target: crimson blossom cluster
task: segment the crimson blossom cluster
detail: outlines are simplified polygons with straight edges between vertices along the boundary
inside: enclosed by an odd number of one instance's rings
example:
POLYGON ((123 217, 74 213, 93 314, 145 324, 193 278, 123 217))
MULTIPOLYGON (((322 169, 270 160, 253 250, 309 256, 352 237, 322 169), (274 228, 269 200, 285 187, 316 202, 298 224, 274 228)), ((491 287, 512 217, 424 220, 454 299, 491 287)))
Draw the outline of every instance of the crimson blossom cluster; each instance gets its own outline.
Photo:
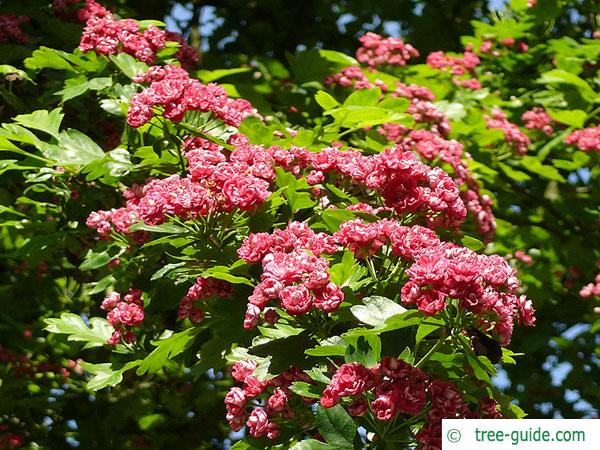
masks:
POLYGON ((595 296, 600 298, 600 273, 595 276, 594 282, 589 283, 580 290, 579 295, 583 298, 589 298, 595 296))
POLYGON ((19 16, 10 13, 8 14, 0 14, 0 44, 6 44, 4 43, 14 42, 23 44, 28 42, 28 36, 20 29, 21 25, 28 23, 30 21, 29 17, 23 15, 19 16))
MULTIPOLYGON (((86 225, 97 230, 101 237, 108 238, 113 230, 126 234, 132 234, 129 227, 141 221, 149 225, 157 225, 162 223, 171 215, 187 220, 218 212, 230 212, 237 209, 244 211, 252 210, 259 205, 270 195, 269 186, 274 177, 271 159, 261 146, 254 146, 247 144, 247 140, 238 137, 238 149, 227 156, 223 150, 201 139, 189 139, 185 146, 187 153, 189 176, 185 177, 175 175, 162 179, 151 179, 144 186, 136 185, 124 192, 126 206, 108 211, 101 210, 90 213, 86 225)), ((134 232, 133 237, 140 242, 148 238, 145 232, 134 232)), ((236 143, 236 135, 229 142, 236 143)))
MULTIPOLYGON (((186 43, 178 33, 164 31, 151 24, 143 30, 139 23, 132 19, 116 20, 110 12, 95 2, 86 3, 86 8, 77 11, 78 18, 82 19, 87 17, 86 25, 82 34, 79 47, 82 52, 94 51, 100 54, 109 55, 121 53, 126 53, 148 64, 153 63, 159 50, 163 49, 168 41, 174 41, 179 43, 181 48, 175 56, 184 67, 191 68, 199 61, 199 53, 186 43)), ((59 14, 62 9, 58 9, 59 14)))
POLYGON ((390 37, 385 38, 375 33, 369 32, 358 38, 362 45, 356 52, 356 56, 358 61, 371 67, 382 66, 380 65, 401 66, 406 65, 409 59, 419 56, 419 52, 411 45, 405 43, 402 39, 390 37))
POLYGON ((545 109, 541 107, 535 107, 530 110, 523 113, 521 119, 524 123, 525 128, 533 130, 539 130, 548 136, 552 135, 554 131, 553 127, 555 123, 551 116, 547 113, 545 109))
POLYGON ((296 381, 312 383, 311 378, 299 369, 293 367, 279 375, 267 381, 261 381, 253 374, 257 366, 255 361, 250 360, 237 362, 232 366, 231 374, 235 381, 239 383, 242 387, 236 386, 231 388, 225 398, 225 404, 227 412, 226 417, 233 431, 238 431, 246 424, 252 437, 266 436, 269 440, 277 439, 281 431, 280 423, 286 420, 293 420, 298 422, 302 408, 306 415, 306 404, 316 403, 316 400, 304 397, 295 396, 290 389, 291 384, 296 381), (249 415, 248 407, 253 407, 249 415), (293 398, 300 397, 300 401, 293 398))
POLYGON ((398 415, 415 416, 425 415, 426 423, 416 437, 423 450, 439 450, 441 446, 441 419, 446 418, 501 418, 497 404, 494 400, 487 398, 482 399, 476 412, 471 410, 454 384, 445 380, 435 379, 423 371, 395 357, 385 357, 375 367, 367 368, 358 363, 343 364, 332 377, 330 384, 326 387, 320 400, 321 405, 326 408, 331 408, 347 397, 350 401, 347 407, 349 413, 354 416, 362 416, 369 412, 380 421, 389 421, 395 419, 398 415))
POLYGON ((522 156, 526 154, 531 141, 529 137, 519 129, 517 125, 508 121, 505 113, 498 108, 494 108, 491 113, 491 115, 484 115, 488 129, 497 129, 503 132, 506 142, 516 150, 518 154, 522 156))
POLYGON ((573 131, 565 139, 565 143, 571 145, 576 145, 579 149, 587 152, 592 151, 600 152, 600 125, 573 131))
POLYGON ((217 118, 229 125, 238 127, 244 118, 257 113, 246 99, 230 99, 223 88, 213 83, 205 85, 195 79, 190 78, 188 72, 180 67, 168 65, 164 66, 153 66, 146 73, 135 78, 136 83, 150 83, 149 87, 132 97, 127 120, 132 127, 137 128, 148 122, 154 115, 154 108, 161 106, 163 116, 171 121, 180 122, 188 111, 211 112, 217 118))
MULTIPOLYGON (((255 327, 269 299, 278 299, 280 306, 292 315, 305 314, 314 307, 330 313, 338 308, 345 297, 339 287, 329 281, 328 262, 321 254, 333 254, 344 249, 352 251, 358 260, 374 255, 386 245, 405 263, 407 280, 401 291, 401 300, 407 304, 413 304, 427 315, 434 315, 446 308, 449 300, 456 299, 460 308, 473 314, 475 325, 498 336, 502 345, 510 343, 515 317, 525 325, 534 326, 535 319, 531 301, 524 296, 517 296, 519 285, 514 269, 501 257, 480 255, 467 248, 441 241, 432 230, 419 226, 407 227, 394 220, 384 219, 374 222, 365 222, 362 218, 341 223, 339 230, 332 235, 314 232, 303 223, 291 222, 285 230, 276 230, 271 234, 265 233, 249 234, 238 251, 238 256, 249 263, 262 262, 263 272, 260 282, 249 299, 244 327, 255 327)), ((361 210, 373 212, 366 204, 361 210)))
POLYGON ((107 311, 107 319, 109 323, 115 330, 107 343, 114 346, 122 340, 127 343, 132 343, 136 341, 136 334, 131 328, 140 324, 144 321, 144 307, 142 299, 142 292, 137 289, 130 289, 128 293, 121 298, 121 294, 117 292, 110 293, 103 301, 100 308, 107 311))
POLYGON ((338 249, 334 237, 325 233, 316 233, 304 223, 292 222, 283 230, 275 230, 272 234, 264 233, 250 234, 238 250, 239 257, 249 263, 261 262, 263 267, 261 281, 255 288, 253 294, 249 297, 244 325, 245 328, 251 328, 257 325, 261 313, 270 299, 278 299, 281 307, 292 315, 305 314, 314 308, 329 312, 336 310, 345 298, 340 287, 329 281, 329 261, 320 255, 335 253, 338 249))
MULTIPOLYGON (((469 171, 466 160, 472 159, 470 155, 463 152, 464 146, 457 141, 445 139, 451 130, 448 118, 432 103, 436 96, 426 87, 415 84, 408 84, 398 81, 394 90, 388 93, 394 97, 402 97, 412 101, 407 110, 417 123, 427 125, 430 130, 422 129, 412 130, 405 125, 393 123, 384 123, 376 130, 390 141, 402 144, 404 148, 415 151, 429 161, 439 160, 452 166, 455 173, 455 182, 460 186, 464 185, 467 189, 462 189, 460 195, 468 211, 474 217, 477 228, 482 237, 489 241, 493 238, 496 228, 495 219, 492 210, 492 199, 487 195, 481 193, 479 184, 469 171)), ((388 86, 377 78, 372 84, 360 67, 352 66, 343 69, 338 73, 327 77, 324 82, 327 86, 337 85, 358 90, 379 87, 383 93, 388 92, 388 86)), ((479 61, 474 53, 468 51, 463 58, 450 57, 442 53, 432 55, 432 66, 441 69, 452 67, 452 71, 461 74, 473 72, 479 61)), ((502 122, 503 129, 507 129, 510 137, 520 132, 515 125, 502 122)), ((476 88, 475 83, 480 84, 477 80, 456 80, 459 85, 469 84, 468 88, 476 88)), ((527 136, 521 133, 518 138, 526 140, 527 136)))
POLYGON ((196 305, 195 301, 204 301, 214 296, 218 297, 222 299, 229 298, 233 292, 233 286, 229 283, 225 281, 212 278, 207 278, 199 277, 194 285, 190 287, 186 295, 180 301, 178 313, 178 318, 182 320, 187 318, 193 323, 198 323, 202 321, 205 315, 204 310, 196 305))
POLYGON ((90 18, 97 17, 95 18, 112 17, 110 11, 94 0, 86 0, 85 4, 81 5, 82 1, 80 0, 54 0, 51 5, 55 15, 64 20, 74 21, 83 23, 87 22, 90 18))

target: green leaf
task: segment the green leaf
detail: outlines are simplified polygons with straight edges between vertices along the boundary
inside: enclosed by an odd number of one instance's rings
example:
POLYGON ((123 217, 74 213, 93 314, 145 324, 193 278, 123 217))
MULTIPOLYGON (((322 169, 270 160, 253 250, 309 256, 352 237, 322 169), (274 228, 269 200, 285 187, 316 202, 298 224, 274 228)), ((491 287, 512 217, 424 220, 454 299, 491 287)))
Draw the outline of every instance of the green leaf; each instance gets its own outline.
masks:
POLYGON ((381 97, 381 88, 373 88, 371 89, 361 89, 355 91, 347 97, 343 104, 344 107, 352 105, 361 106, 375 106, 379 101, 381 97))
POLYGON ((351 417, 341 405, 337 405, 332 408, 325 408, 319 404, 317 409, 316 418, 316 424, 319 431, 328 444, 339 449, 353 449, 353 444, 356 431, 356 425, 351 417))
POLYGON ((53 160, 60 165, 69 166, 82 167, 91 162, 104 157, 105 153, 91 138, 77 130, 69 129, 60 133, 58 140, 59 145, 46 144, 41 147, 43 154, 48 158, 53 160))
POLYGON ((589 102, 593 102, 597 100, 597 95, 587 82, 585 80, 574 74, 560 69, 554 69, 547 72, 543 73, 537 81, 539 83, 547 84, 556 87, 568 87, 575 88, 580 93, 581 97, 589 102))
POLYGON ((61 108, 56 108, 49 112, 46 110, 38 110, 29 114, 19 115, 14 118, 15 122, 25 127, 45 132, 58 139, 60 126, 64 115, 61 108))
POLYGON ((136 76, 144 73, 149 69, 148 65, 125 53, 120 53, 116 55, 110 55, 109 57, 114 64, 129 78, 132 79, 136 76))
POLYGON ((331 50, 319 50, 319 55, 323 58, 333 63, 339 64, 343 66, 358 66, 359 64, 357 60, 343 53, 331 50))
POLYGON ((537 174, 545 178, 561 182, 563 183, 567 181, 563 178, 555 167, 547 165, 543 165, 538 159, 532 156, 526 156, 522 158, 522 164, 528 170, 537 174))
POLYGON ((427 317, 418 325, 415 341, 417 345, 427 336, 433 332, 443 327, 445 323, 444 320, 431 317, 427 317))
POLYGON ((139 222, 129 227, 129 231, 148 231, 158 233, 176 234, 180 234, 186 232, 187 230, 186 228, 176 225, 172 223, 165 223, 158 225, 148 225, 142 222, 139 222))
POLYGON ((127 371, 139 365, 141 361, 139 360, 127 362, 124 366, 117 370, 113 370, 111 367, 111 363, 92 364, 84 361, 80 363, 83 369, 94 375, 87 383, 87 388, 93 391, 97 391, 109 386, 115 386, 121 382, 123 378, 123 374, 127 371))
POLYGON ((114 330, 105 319, 94 317, 89 320, 90 327, 86 325, 81 316, 71 313, 64 313, 58 318, 50 318, 43 320, 46 324, 45 330, 52 333, 59 334, 68 334, 68 341, 75 341, 86 342, 85 348, 99 347, 105 345, 112 334, 114 330))
POLYGON ((169 360, 182 353, 196 336, 200 329, 198 328, 190 328, 181 332, 172 334, 169 338, 150 342, 157 347, 157 348, 150 353, 141 363, 136 372, 137 375, 142 375, 146 373, 155 374, 165 366, 169 360))
POLYGON ((299 395, 310 398, 320 398, 322 395, 322 389, 319 389, 319 387, 313 384, 307 383, 308 382, 295 381, 289 387, 291 391, 299 395))
POLYGON ((331 115, 335 120, 334 125, 355 130, 363 128, 382 124, 388 122, 402 122, 403 120, 410 119, 408 115, 377 106, 361 106, 351 105, 337 108, 325 112, 324 115, 331 115))
POLYGON ((154 273, 151 278, 151 282, 162 278, 168 273, 173 270, 183 266, 187 263, 183 262, 179 262, 177 263, 173 263, 167 264, 154 273))
POLYGON ((79 77, 66 80, 64 89, 54 94, 62 96, 62 103, 79 96, 90 90, 97 91, 112 86, 112 77, 102 77, 94 78, 88 81, 85 77, 79 77))
POLYGON ((155 413, 157 414, 150 414, 142 417, 138 420, 138 424, 141 430, 146 431, 155 426, 160 425, 166 422, 167 416, 164 414, 155 413))
POLYGON ((33 83, 33 81, 25 71, 18 69, 15 67, 10 65, 2 64, 0 66, 0 75, 7 76, 7 75, 11 75, 15 76, 19 79, 21 79, 29 81, 33 83))
POLYGON ((368 278, 363 278, 367 272, 365 268, 356 263, 356 260, 353 253, 349 250, 345 250, 342 261, 330 267, 329 272, 331 276, 331 281, 340 286, 341 287, 350 287, 350 289, 356 289, 368 282, 368 278))
POLYGON ((320 342, 318 346, 306 350, 305 354, 312 356, 322 357, 323 356, 344 356, 346 352, 346 344, 342 338, 338 336, 333 336, 320 342))
POLYGON ((276 168, 276 182, 279 187, 283 189, 283 192, 289 203, 289 206, 292 211, 311 208, 316 204, 316 201, 312 199, 310 193, 299 190, 302 189, 310 189, 310 188, 305 179, 298 180, 293 174, 286 172, 279 168, 276 168))
POLYGON ((466 235, 461 239, 461 241, 462 245, 474 251, 479 251, 484 249, 485 248, 485 244, 479 240, 473 237, 466 235))
POLYGON ((585 111, 579 110, 559 110, 547 109, 547 111, 552 118, 558 122, 577 128, 583 128, 587 115, 585 111))
POLYGON ((357 214, 353 211, 345 209, 334 208, 330 208, 324 210, 321 214, 321 218, 325 224, 331 232, 335 232, 339 230, 341 223, 352 220, 356 218, 357 214))
POLYGON ((531 176, 524 172, 514 169, 507 164, 503 163, 499 163, 500 169, 510 178, 515 181, 520 182, 531 180, 531 176))
POLYGON ((202 274, 203 277, 209 277, 216 278, 222 280, 227 281, 234 284, 245 284, 250 286, 254 286, 252 282, 247 278, 230 273, 234 270, 239 269, 239 266, 227 267, 229 266, 214 266, 203 271, 202 274))
MULTIPOLYGON (((298 442, 289 450, 338 450, 338 448, 333 445, 330 445, 314 439, 309 439, 298 442)), ((241 450, 245 450, 245 446, 239 449, 241 450)))
POLYGON ((127 250, 127 246, 115 243, 104 250, 100 252, 94 252, 91 248, 87 253, 79 268, 81 270, 91 270, 106 266, 111 261, 117 258, 127 250))
POLYGON ((403 313, 391 317, 386 320, 385 325, 382 329, 377 329, 377 331, 383 332, 396 330, 412 326, 419 325, 421 322, 423 317, 423 313, 417 310, 408 310, 403 313))
POLYGON ((238 441, 229 449, 232 450, 258 450, 258 448, 244 441, 238 441))
POLYGON ((373 367, 377 365, 381 358, 381 341, 378 335, 365 335, 361 336, 344 336, 344 340, 347 345, 345 355, 345 359, 346 363, 356 362, 366 367, 373 367))
POLYGON ((315 101, 325 110, 329 110, 335 108, 339 106, 339 102, 332 96, 328 93, 324 91, 320 90, 315 95, 315 101))
POLYGON ((407 311, 404 307, 385 297, 379 296, 372 296, 364 299, 363 301, 364 305, 356 305, 350 308, 352 313, 359 321, 375 327, 383 327, 389 318, 403 313, 407 311))
POLYGON ((34 51, 30 57, 24 60, 24 65, 27 69, 36 70, 40 70, 46 68, 60 70, 74 70, 72 64, 68 62, 64 56, 66 53, 61 51, 42 46, 40 48, 34 51))
POLYGON ((250 67, 240 67, 238 68, 224 69, 210 70, 199 70, 197 73, 198 78, 204 83, 209 83, 231 75, 234 75, 248 72, 252 70, 250 67))

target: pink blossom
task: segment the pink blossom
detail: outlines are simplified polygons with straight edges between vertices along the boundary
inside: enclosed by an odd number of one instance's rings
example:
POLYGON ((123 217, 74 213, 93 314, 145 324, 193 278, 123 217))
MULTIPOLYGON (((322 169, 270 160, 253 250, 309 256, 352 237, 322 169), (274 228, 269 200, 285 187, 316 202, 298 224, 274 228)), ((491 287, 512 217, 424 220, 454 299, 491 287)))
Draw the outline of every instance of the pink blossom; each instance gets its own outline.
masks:
POLYGON ((280 296, 282 307, 285 308, 288 313, 294 315, 302 314, 308 312, 312 306, 312 299, 310 291, 303 285, 297 285, 295 286, 290 286, 286 287, 281 291, 280 296))
POLYGON ((266 435, 268 431, 268 425, 269 423, 267 413, 261 408, 255 408, 250 415, 246 423, 249 429, 250 434, 254 437, 258 437, 266 435))
POLYGON ((372 67, 384 65, 399 66, 404 66, 411 58, 419 56, 419 52, 412 46, 405 43, 401 38, 384 38, 376 33, 368 32, 359 39, 362 45, 356 52, 356 56, 359 62, 364 63, 372 67))
POLYGON ((587 152, 592 151, 600 152, 600 125, 596 126, 574 131, 565 137, 565 143, 569 145, 576 145, 579 149, 587 152))

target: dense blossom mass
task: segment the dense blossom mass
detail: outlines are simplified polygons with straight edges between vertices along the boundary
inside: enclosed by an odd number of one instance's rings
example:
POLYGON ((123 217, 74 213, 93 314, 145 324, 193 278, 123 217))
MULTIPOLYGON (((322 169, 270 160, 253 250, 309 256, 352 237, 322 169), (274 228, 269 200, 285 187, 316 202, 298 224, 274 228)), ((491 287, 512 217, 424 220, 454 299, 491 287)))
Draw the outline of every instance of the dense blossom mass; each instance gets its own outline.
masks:
POLYGON ((107 312, 107 319, 109 323, 115 330, 109 340, 108 344, 115 345, 122 340, 127 343, 133 343, 136 339, 136 334, 131 328, 141 324, 144 320, 144 305, 141 297, 143 293, 137 289, 130 289, 128 293, 121 298, 121 294, 117 292, 113 292, 107 296, 101 304, 101 308, 107 312))
POLYGON ((97 7, 95 3, 86 4, 86 8, 78 11, 79 17, 89 16, 83 33, 81 37, 79 48, 84 52, 94 51, 100 54, 111 55, 123 52, 128 54, 145 63, 150 64, 154 62, 159 51, 165 47, 168 41, 179 42, 180 48, 175 56, 183 66, 190 70, 199 59, 199 54, 185 42, 179 33, 163 31, 152 23, 143 29, 138 22, 132 19, 124 19, 120 20, 114 19, 112 15, 101 7, 97 7))
POLYGON ((212 297, 218 297, 224 299, 230 297, 233 291, 232 285, 228 282, 212 278, 207 278, 199 277, 194 285, 190 287, 186 295, 180 300, 178 312, 178 319, 188 319, 194 323, 200 323, 204 318, 205 314, 202 308, 196 304, 197 301, 203 302, 212 297))
POLYGON ((539 130, 549 136, 554 132, 554 127, 553 129, 554 122, 552 118, 543 108, 539 107, 535 107, 530 110, 525 112, 521 117, 521 119, 524 123, 525 128, 530 129, 534 129, 539 130))
POLYGON ((405 43, 402 39, 393 37, 385 38, 375 33, 368 32, 359 39, 362 45, 357 51, 356 55, 359 62, 366 64, 371 67, 386 65, 399 66, 404 66, 410 58, 419 57, 419 52, 411 45, 405 43))
POLYGON ((579 149, 587 152, 592 151, 600 152, 600 125, 597 126, 574 131, 565 138, 565 143, 572 145, 576 145, 579 149))
POLYGON ((28 43, 28 36, 19 28, 24 24, 29 23, 30 19, 26 16, 18 16, 14 14, 0 14, 0 44, 11 43, 9 42, 22 43, 28 43))
POLYGON ((150 86, 132 97, 131 104, 128 113, 128 123, 133 127, 140 127, 149 121, 155 114, 154 109, 158 106, 162 107, 162 114, 165 118, 177 122, 183 120, 187 111, 211 112, 217 118, 229 125, 238 127, 244 118, 255 113, 250 103, 243 99, 230 99, 223 88, 213 83, 203 84, 197 80, 190 78, 187 71, 179 67, 167 65, 163 67, 157 66, 151 67, 148 72, 136 78, 136 81, 150 83, 150 86))
POLYGON ((506 142, 514 148, 519 155, 525 155, 531 142, 530 138, 526 134, 521 131, 517 125, 508 121, 505 113, 498 108, 494 108, 490 115, 485 116, 488 128, 501 130, 505 137, 506 142))

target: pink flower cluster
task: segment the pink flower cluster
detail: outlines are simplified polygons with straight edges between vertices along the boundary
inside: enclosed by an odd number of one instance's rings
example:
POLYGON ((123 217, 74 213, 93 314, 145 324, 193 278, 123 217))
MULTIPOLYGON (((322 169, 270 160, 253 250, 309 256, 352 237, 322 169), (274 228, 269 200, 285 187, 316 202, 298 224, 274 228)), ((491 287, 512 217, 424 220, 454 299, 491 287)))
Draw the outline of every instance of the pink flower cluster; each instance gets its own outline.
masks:
MULTIPOLYGON (((479 185, 470 172, 466 163, 462 158, 464 148, 462 144, 454 140, 447 140, 432 132, 425 130, 416 130, 409 133, 408 138, 403 140, 403 144, 410 147, 424 158, 430 161, 439 160, 452 166, 455 176, 455 182, 459 185, 465 184, 468 188, 460 193, 462 199, 468 211, 474 218, 479 233, 487 240, 492 239, 496 229, 495 219, 492 209, 492 202, 489 196, 480 193, 479 185)), ((466 153, 465 158, 471 158, 466 153)))
POLYGON ((453 383, 443 380, 435 379, 430 382, 428 386, 428 393, 431 399, 431 404, 427 414, 426 423, 416 436, 422 450, 441 450, 442 419, 447 418, 490 419, 500 419, 504 417, 498 410, 499 405, 496 401, 490 398, 484 398, 479 401, 477 412, 473 412, 465 402, 462 395, 453 383))
POLYGON ((54 0, 52 3, 52 7, 55 15, 63 19, 63 20, 76 21, 83 23, 87 22, 91 18, 112 18, 112 14, 104 7, 99 3, 94 0, 85 0, 85 4, 81 7, 82 1, 80 0, 54 0))
POLYGON ((113 334, 108 340, 108 344, 115 345, 120 342, 121 338, 128 343, 135 342, 136 338, 135 332, 130 329, 142 323, 144 319, 144 306, 141 298, 142 292, 136 289, 130 289, 128 295, 127 293, 121 301, 121 295, 117 292, 113 292, 104 299, 101 305, 101 309, 107 311, 107 319, 110 324, 115 330, 113 334))
POLYGON ((441 419, 446 418, 500 418, 497 404, 494 400, 487 398, 479 404, 477 412, 472 412, 455 385, 447 381, 432 378, 424 372, 400 359, 386 356, 374 367, 369 369, 358 363, 343 364, 332 377, 330 384, 326 387, 320 400, 321 405, 326 408, 333 407, 346 397, 352 398, 347 407, 350 414, 354 416, 363 416, 370 407, 372 413, 378 420, 391 421, 400 414, 417 417, 426 411, 426 425, 417 436, 422 448, 432 450, 441 448, 441 419), (374 397, 369 402, 366 397, 374 397))
POLYGON ((452 81, 456 85, 463 88, 471 90, 478 90, 482 88, 482 85, 480 81, 475 78, 469 78, 465 79, 454 77, 452 81))
POLYGON ((402 301, 409 304, 415 304, 419 309, 427 314, 433 315, 445 308, 447 299, 458 299, 460 307, 484 319, 482 325, 498 336, 502 345, 507 345, 510 341, 516 316, 526 326, 532 326, 536 323, 531 301, 525 295, 517 296, 519 283, 515 275, 515 270, 498 255, 489 256, 477 254, 469 249, 448 243, 433 243, 416 255, 414 264, 407 270, 408 281, 402 288, 402 301))
POLYGON ((579 293, 580 297, 585 298, 589 298, 593 296, 600 297, 600 272, 595 278, 593 283, 589 283, 582 288, 579 293))
POLYGON ((24 24, 30 21, 29 17, 23 15, 19 16, 12 14, 0 14, 0 44, 3 44, 11 42, 15 42, 23 44, 28 42, 28 36, 19 28, 24 24))
POLYGON ((181 121, 187 111, 212 112, 215 117, 232 126, 239 126, 243 119, 255 112, 250 103, 243 99, 230 99, 223 88, 213 83, 203 84, 197 80, 190 78, 186 70, 178 67, 168 65, 151 67, 148 72, 136 78, 135 81, 150 83, 150 86, 132 97, 127 120, 132 127, 137 128, 148 122, 155 114, 153 108, 162 107, 162 115, 166 118, 175 122, 181 121))
POLYGON ((508 121, 505 113, 498 108, 494 108, 492 111, 491 116, 486 115, 484 116, 487 123, 487 127, 490 129, 500 129, 504 134, 506 142, 514 148, 517 152, 521 156, 526 154, 531 141, 529 137, 519 129, 517 125, 508 121))
POLYGON ((524 123, 525 129, 536 129, 541 131, 549 136, 553 133, 554 129, 553 128, 554 122, 550 115, 541 107, 534 107, 534 108, 522 114, 521 119, 524 123))
POLYGON ((592 151, 600 152, 600 125, 597 126, 574 131, 565 137, 565 143, 569 145, 576 145, 579 149, 587 152, 592 151))
POLYGON ((112 17, 111 13, 93 0, 88 0, 85 7, 77 11, 80 20, 86 18, 87 22, 81 37, 79 48, 84 52, 94 51, 101 54, 109 55, 124 52, 150 65, 156 58, 156 53, 165 46, 167 41, 172 41, 180 44, 180 50, 174 55, 186 69, 191 69, 199 60, 199 53, 188 44, 179 33, 164 31, 154 25, 150 25, 142 31, 138 22, 132 19, 117 20, 112 17))
POLYGON ((415 98, 414 98, 406 111, 411 114, 417 123, 423 123, 428 124, 431 128, 431 130, 436 132, 442 136, 447 136, 451 130, 451 127, 448 119, 445 114, 438 109, 433 103, 415 98))
POLYGON ((200 323, 204 318, 205 314, 203 309, 195 305, 195 301, 204 301, 214 296, 222 298, 227 298, 231 296, 233 292, 233 288, 231 284, 225 281, 213 278, 207 278, 199 277, 194 285, 190 287, 186 295, 180 301, 178 313, 178 318, 182 320, 188 318, 194 323, 200 323))
POLYGON ((87 22, 81 38, 79 49, 84 52, 94 51, 106 55, 124 52, 139 60, 149 64, 153 62, 156 56, 156 52, 165 46, 165 33, 154 25, 149 25, 143 32, 138 22, 132 19, 115 20, 109 16, 105 17, 91 17, 87 22))
POLYGON ((327 86, 338 85, 345 88, 352 88, 356 90, 365 89, 369 89, 379 87, 383 93, 387 91, 387 85, 382 80, 376 79, 372 84, 359 66, 350 66, 341 70, 341 72, 329 76, 325 78, 324 83, 327 86))
MULTIPOLYGON (((108 211, 99 210, 88 215, 87 225, 97 230, 101 237, 107 238, 113 229, 120 233, 129 234, 131 225, 141 221, 149 225, 157 225, 162 223, 170 216, 176 216, 186 220, 207 215, 211 212, 231 212, 235 210, 249 211, 261 204, 270 194, 269 186, 275 175, 272 168, 272 161, 263 147, 246 144, 237 136, 238 147, 227 156, 220 148, 200 139, 187 140, 188 177, 173 175, 164 179, 151 179, 143 186, 136 185, 124 192, 126 206, 108 211)), ((140 242, 146 238, 146 233, 136 232, 133 237, 140 242)))
MULTIPOLYGON (((280 422, 295 418, 294 401, 294 394, 289 388, 294 381, 299 381, 312 383, 311 379, 299 369, 291 368, 278 376, 267 381, 259 381, 253 373, 257 366, 256 362, 250 360, 236 362, 233 366, 231 371, 233 378, 243 387, 232 387, 225 397, 225 404, 227 413, 226 418, 234 431, 238 431, 246 424, 248 428, 250 435, 257 438, 265 436, 271 440, 277 439, 280 433, 280 422), (252 400, 259 401, 262 396, 264 406, 255 406, 248 415, 248 409, 252 400)), ((302 398, 300 405, 304 405, 308 402, 315 402, 311 399, 302 398)))
POLYGON ((265 309, 269 300, 277 299, 280 306, 292 315, 304 314, 315 308, 327 312, 331 312, 337 309, 344 299, 344 295, 339 286, 332 283, 328 272, 329 262, 320 255, 334 253, 339 249, 333 237, 324 233, 316 233, 304 222, 290 222, 284 230, 275 230, 272 234, 264 233, 251 234, 245 238, 237 253, 240 258, 249 263, 262 262, 263 272, 260 282, 255 288, 248 300, 247 312, 244 321, 244 328, 251 328, 257 325, 261 314, 265 309))
POLYGON ((448 55, 441 51, 437 51, 429 54, 426 61, 429 66, 438 69, 449 70, 454 75, 463 75, 467 73, 473 73, 475 68, 480 64, 480 60, 478 56, 471 51, 465 51, 462 57, 456 57, 448 55))
POLYGON ((408 85, 399 81, 397 81, 395 90, 390 94, 394 97, 401 97, 406 98, 410 100, 414 99, 418 99, 423 101, 427 101, 431 102, 435 100, 435 96, 429 88, 412 83, 408 85))
POLYGON ((414 304, 423 312, 433 315, 445 308, 447 298, 459 299, 461 307, 485 319, 488 327, 495 320, 494 329, 508 344, 513 328, 513 318, 518 315, 526 325, 533 325, 535 320, 531 303, 525 296, 517 297, 518 283, 514 271, 501 257, 480 255, 470 250, 440 241, 432 230, 418 226, 409 227, 401 226, 398 222, 385 219, 371 223, 366 223, 360 218, 342 224, 334 236, 336 240, 353 252, 357 258, 373 255, 385 245, 391 245, 393 254, 413 263, 407 272, 409 280, 402 290, 402 299, 405 303, 414 304))
POLYGON ((311 174, 329 174, 333 178, 337 174, 349 177, 357 187, 363 186, 367 188, 376 190, 383 199, 386 206, 394 209, 397 214, 411 213, 420 215, 432 226, 458 227, 466 218, 466 210, 460 196, 459 189, 446 172, 437 166, 433 168, 421 162, 415 154, 399 145, 373 156, 365 155, 357 151, 326 148, 319 152, 310 152, 296 148, 288 152, 281 150, 271 150, 277 164, 297 174, 303 168, 312 168, 311 174))
MULTIPOLYGON (((514 258, 518 260, 527 265, 528 265, 532 264, 533 260, 532 256, 527 254, 527 253, 522 250, 516 250, 514 254, 514 258)), ((513 258, 513 254, 509 254, 504 258, 509 259, 513 258)))
POLYGON ((410 59, 419 56, 419 52, 411 45, 405 43, 401 38, 384 38, 376 33, 368 32, 359 39, 362 45, 356 52, 356 56, 358 61, 371 67, 387 65, 394 66, 405 66, 410 59))

